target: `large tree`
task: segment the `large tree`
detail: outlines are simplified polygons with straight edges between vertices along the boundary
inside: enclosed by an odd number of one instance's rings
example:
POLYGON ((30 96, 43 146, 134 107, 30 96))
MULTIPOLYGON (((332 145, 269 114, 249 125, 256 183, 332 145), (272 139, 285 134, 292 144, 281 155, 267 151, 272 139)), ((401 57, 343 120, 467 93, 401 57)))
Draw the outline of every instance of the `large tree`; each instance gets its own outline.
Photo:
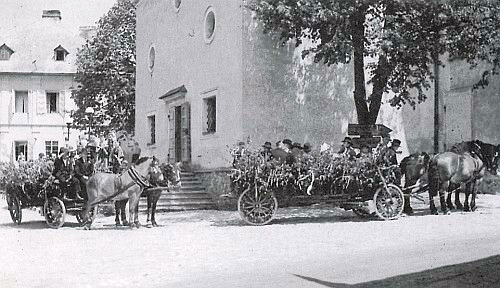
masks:
POLYGON ((354 100, 359 124, 374 124, 379 112, 383 94, 392 90, 394 96, 389 100, 391 105, 399 107, 407 102, 412 106, 425 100, 424 90, 428 89, 434 76, 435 65, 442 65, 439 56, 448 53, 453 59, 466 59, 472 65, 476 65, 478 61, 485 61, 491 64, 493 73, 498 68, 500 43, 498 34, 500 1, 485 0, 336 0, 255 0, 249 5, 258 15, 266 33, 277 34, 283 43, 293 39, 298 46, 304 38, 312 39, 315 46, 304 51, 304 55, 313 55, 315 62, 323 62, 327 65, 353 62, 354 70, 354 100), (366 86, 370 82, 373 88, 371 94, 367 95, 366 86), (369 75, 370 79, 365 79, 365 75, 369 75), (414 89, 418 93, 409 93, 414 89))
POLYGON ((136 16, 134 0, 119 0, 98 22, 97 35, 91 39, 78 51, 76 81, 80 83, 78 89, 73 91, 73 98, 78 108, 72 114, 75 126, 81 128, 91 128, 95 134, 109 130, 125 130, 132 133, 135 125, 135 87, 136 47, 135 43, 136 35, 136 16), (92 107, 94 111, 92 116, 85 112, 88 107, 92 107))

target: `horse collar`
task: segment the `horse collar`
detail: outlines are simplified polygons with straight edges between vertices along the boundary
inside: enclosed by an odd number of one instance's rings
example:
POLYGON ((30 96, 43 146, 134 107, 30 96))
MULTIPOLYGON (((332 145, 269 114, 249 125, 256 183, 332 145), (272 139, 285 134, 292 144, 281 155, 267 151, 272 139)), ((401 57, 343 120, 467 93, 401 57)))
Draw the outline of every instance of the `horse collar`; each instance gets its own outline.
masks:
POLYGON ((142 188, 146 188, 151 186, 145 178, 137 172, 137 171, 134 167, 130 167, 130 168, 128 171, 129 176, 133 179, 132 180, 142 188))

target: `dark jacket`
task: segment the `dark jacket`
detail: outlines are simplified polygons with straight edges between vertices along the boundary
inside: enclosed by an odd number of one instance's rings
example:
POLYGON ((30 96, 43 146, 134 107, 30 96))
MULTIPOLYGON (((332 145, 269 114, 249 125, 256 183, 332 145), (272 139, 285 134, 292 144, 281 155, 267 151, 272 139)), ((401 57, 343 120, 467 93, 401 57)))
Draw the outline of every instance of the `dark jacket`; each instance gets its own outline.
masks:
POLYGON ((85 162, 83 158, 80 158, 76 160, 75 164, 75 168, 74 172, 76 177, 79 178, 83 178, 83 176, 91 176, 93 173, 93 166, 91 162, 87 159, 85 162))
POLYGON ((69 166, 64 163, 63 159, 62 159, 58 157, 58 158, 55 159, 54 164, 54 168, 53 173, 52 175, 59 179, 62 182, 66 182, 66 180, 70 177, 71 173, 69 166))

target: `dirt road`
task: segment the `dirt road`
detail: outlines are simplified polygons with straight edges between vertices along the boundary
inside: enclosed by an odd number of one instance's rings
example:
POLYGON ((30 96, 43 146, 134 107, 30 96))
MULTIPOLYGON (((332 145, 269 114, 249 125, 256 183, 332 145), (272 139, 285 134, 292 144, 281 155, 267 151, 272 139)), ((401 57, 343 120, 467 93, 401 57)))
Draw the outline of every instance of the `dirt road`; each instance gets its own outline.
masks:
POLYGON ((433 287, 439 283, 440 287, 456 287, 457 282, 462 287, 477 287, 480 283, 490 287, 500 279, 487 269, 499 269, 500 258, 492 258, 473 263, 437 269, 439 267, 482 259, 500 254, 500 196, 480 195, 478 200, 479 210, 473 213, 456 212, 451 215, 431 216, 425 204, 417 205, 417 215, 392 221, 363 220, 346 211, 322 207, 281 209, 277 218, 271 225, 256 227, 244 225, 236 212, 201 211, 161 214, 158 218, 162 226, 157 228, 132 230, 115 227, 113 217, 98 217, 93 225, 95 230, 87 231, 79 228, 73 216, 68 216, 68 224, 57 230, 49 229, 37 211, 23 210, 23 222, 19 226, 12 223, 6 207, 0 207, 0 287, 433 287), (423 273, 407 274, 432 269, 423 273))

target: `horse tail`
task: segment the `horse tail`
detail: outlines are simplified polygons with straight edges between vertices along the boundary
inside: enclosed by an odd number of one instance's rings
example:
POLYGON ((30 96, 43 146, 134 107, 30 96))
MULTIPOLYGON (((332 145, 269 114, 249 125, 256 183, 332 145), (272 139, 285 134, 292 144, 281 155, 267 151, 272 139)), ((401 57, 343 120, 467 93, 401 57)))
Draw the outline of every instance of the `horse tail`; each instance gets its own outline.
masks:
POLYGON ((428 170, 429 188, 429 195, 433 197, 437 196, 439 188, 440 180, 439 172, 438 170, 437 161, 436 157, 430 158, 428 170))

